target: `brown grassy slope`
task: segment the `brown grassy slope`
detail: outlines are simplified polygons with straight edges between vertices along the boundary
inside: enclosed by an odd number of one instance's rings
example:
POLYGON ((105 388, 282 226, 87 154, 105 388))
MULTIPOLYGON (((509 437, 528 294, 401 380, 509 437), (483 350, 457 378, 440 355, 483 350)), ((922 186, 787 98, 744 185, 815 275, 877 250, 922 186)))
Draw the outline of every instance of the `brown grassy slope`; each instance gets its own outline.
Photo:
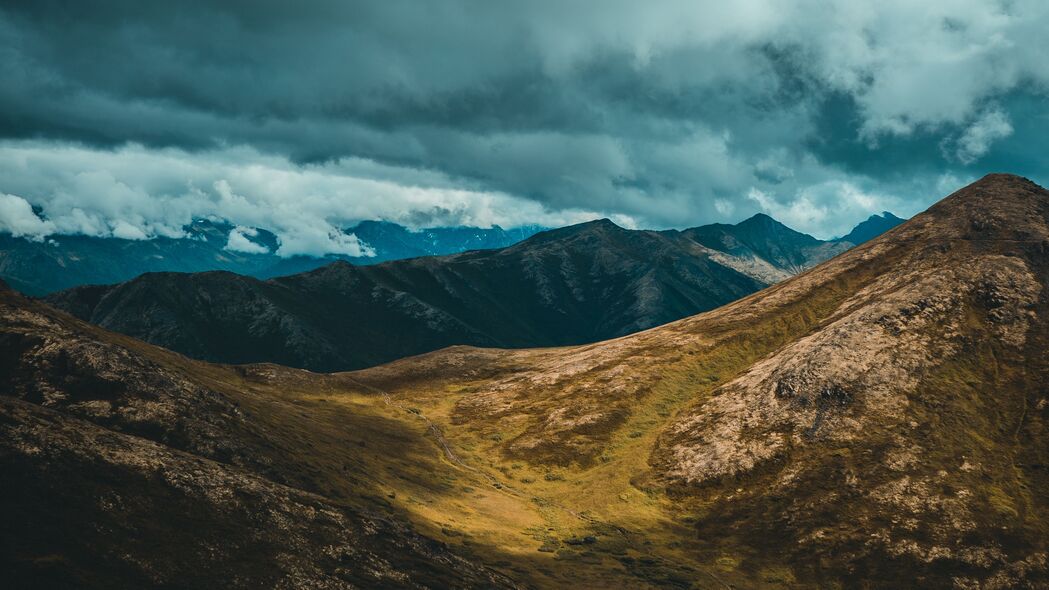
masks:
POLYGON ((357 373, 354 377, 393 394, 442 422, 452 446, 463 450, 468 462, 505 475, 538 497, 664 545, 666 555, 747 586, 803 584, 896 586, 914 584, 1003 587, 1046 584, 1047 453, 1046 281, 1049 262, 1049 193, 1026 180, 1009 175, 991 175, 951 196, 904 225, 791 280, 714 311, 625 338, 578 348, 508 352, 452 349, 357 373))
POLYGON ((0 291, 0 458, 5 484, 0 490, 5 526, 0 531, 0 560, 12 587, 365 587, 553 587, 570 583, 583 587, 683 584, 696 572, 664 558, 661 548, 641 537, 625 539, 617 529, 504 482, 505 478, 466 462, 462 449, 450 446, 421 411, 344 375, 320 375, 273 365, 230 367, 202 363, 86 324, 8 291, 0 291), (643 565, 627 569, 619 559, 643 559, 643 565), (585 540, 598 531, 609 535, 596 544, 585 540), (566 557, 560 542, 579 540, 566 557))
POLYGON ((512 587, 512 581, 411 527, 405 514, 385 497, 391 491, 440 495, 448 492, 447 484, 427 476, 441 463, 422 427, 373 407, 374 397, 356 403, 349 380, 272 367, 232 368, 204 364, 82 323, 5 289, 0 294, 0 470, 4 475, 0 495, 0 559, 7 587, 64 588, 111 587, 246 588, 269 587, 512 587), (339 392, 338 405, 325 403, 332 392, 339 392))

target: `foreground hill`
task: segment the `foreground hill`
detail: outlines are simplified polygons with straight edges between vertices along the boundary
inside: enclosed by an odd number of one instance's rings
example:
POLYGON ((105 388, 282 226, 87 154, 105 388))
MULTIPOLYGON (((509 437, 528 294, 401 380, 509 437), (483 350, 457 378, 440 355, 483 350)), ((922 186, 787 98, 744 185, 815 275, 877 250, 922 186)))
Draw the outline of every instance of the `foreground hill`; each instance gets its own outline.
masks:
POLYGON ((264 361, 323 371, 359 368, 456 344, 498 347, 552 346, 585 343, 624 335, 716 307, 749 294, 846 249, 849 244, 824 242, 794 231, 763 215, 736 225, 663 232, 625 230, 607 219, 544 232, 508 248, 359 266, 338 262, 311 272, 264 281, 228 273, 148 274, 120 285, 83 287, 50 296, 47 301, 85 320, 200 359, 236 363, 264 361))
POLYGON ((236 228, 228 223, 198 220, 184 228, 186 236, 179 238, 158 237, 150 240, 139 240, 71 235, 54 235, 41 242, 0 233, 0 277, 22 293, 41 295, 81 285, 118 283, 148 272, 197 272, 221 270, 262 278, 267 278, 312 270, 338 259, 367 264, 419 256, 450 254, 474 249, 506 247, 543 229, 534 225, 506 230, 496 226, 489 228, 454 227, 421 229, 417 232, 389 222, 364 221, 344 231, 356 236, 368 251, 368 256, 351 257, 343 255, 323 257, 299 256, 284 258, 275 254, 280 244, 277 236, 265 230, 249 230, 253 236, 237 230, 241 245, 231 248, 231 234, 236 228))
POLYGON ((9 581, 39 580, 83 587, 123 585, 328 587, 497 586, 607 588, 901 588, 1044 588, 1049 580, 1049 400, 1045 385, 1049 380, 1049 192, 1019 177, 992 174, 888 233, 789 280, 716 310, 616 340, 558 349, 500 350, 456 347, 353 373, 324 376, 270 365, 227 367, 197 362, 88 325, 9 292, 0 293, 0 371, 9 386, 0 397, 0 467, 5 475, 0 550, 9 581))
MULTIPOLYGON (((418 481, 418 474, 440 462, 419 426, 394 420, 345 396, 330 411, 298 396, 296 371, 257 369, 291 381, 258 383, 251 370, 205 366, 134 340, 98 330, 22 297, 4 286, 0 290, 0 378, 6 386, 0 394, 0 466, 5 482, 0 491, 0 562, 6 588, 275 588, 514 587, 510 580, 414 529, 385 496, 389 487, 405 493, 442 493, 447 486, 437 481, 418 481), (322 443, 325 455, 314 456, 309 447, 322 443), (371 472, 377 458, 387 475, 371 472)), ((352 384, 350 380, 304 375, 309 397, 352 384)))
POLYGON ((521 351, 447 350, 356 373, 354 377, 408 403, 446 428, 445 438, 466 463, 499 475, 504 482, 588 518, 589 526, 551 514, 549 534, 536 536, 565 560, 617 562, 636 575, 662 576, 661 583, 713 587, 878 587, 1041 588, 1049 584, 1049 400, 1047 396, 1049 329, 1049 192, 1018 176, 991 175, 951 196, 909 222, 806 273, 716 310, 625 338, 573 349, 521 351), (628 551, 648 542, 662 546, 660 561, 644 562, 628 551), (573 546, 572 538, 596 537, 593 546, 573 546))

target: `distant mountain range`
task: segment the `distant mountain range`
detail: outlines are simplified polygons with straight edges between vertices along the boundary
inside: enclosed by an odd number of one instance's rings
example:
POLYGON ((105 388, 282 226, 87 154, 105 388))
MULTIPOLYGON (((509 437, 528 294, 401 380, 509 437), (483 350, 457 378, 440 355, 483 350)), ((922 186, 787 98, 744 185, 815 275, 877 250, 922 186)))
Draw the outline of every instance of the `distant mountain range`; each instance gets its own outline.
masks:
MULTIPOLYGON (((320 371, 346 370, 363 367, 456 344, 502 347, 557 346, 584 343, 626 335, 723 305, 800 272, 853 246, 847 241, 820 241, 760 214, 735 225, 716 224, 682 231, 626 230, 606 219, 542 232, 510 247, 358 266, 341 261, 304 273, 266 280, 224 272, 191 274, 150 273, 117 285, 80 287, 48 296, 46 301, 92 323, 201 359, 229 363, 272 362, 320 371)), ((401 231, 379 225, 380 235, 405 237, 401 231)), ((417 247, 405 241, 404 252, 417 247)))
POLYGON ((40 243, 0 233, 0 277, 16 289, 30 295, 41 295, 80 285, 118 283, 148 272, 196 272, 223 270, 261 278, 267 278, 307 271, 341 259, 359 264, 372 264, 395 259, 456 253, 472 249, 497 248, 515 243, 545 228, 529 226, 509 229, 464 227, 432 228, 415 231, 390 222, 365 221, 344 231, 353 234, 373 252, 373 256, 354 257, 337 255, 322 257, 299 256, 284 258, 275 253, 279 245, 278 237, 264 229, 250 230, 254 235, 238 232, 239 236, 249 243, 241 245, 242 250, 229 248, 231 232, 236 228, 228 223, 199 220, 185 227, 185 237, 136 240, 69 235, 53 236, 40 243))
POLYGON ((872 215, 866 220, 857 225, 849 234, 837 239, 837 241, 848 242, 857 245, 864 243, 899 225, 905 221, 889 212, 885 211, 878 215, 872 215))

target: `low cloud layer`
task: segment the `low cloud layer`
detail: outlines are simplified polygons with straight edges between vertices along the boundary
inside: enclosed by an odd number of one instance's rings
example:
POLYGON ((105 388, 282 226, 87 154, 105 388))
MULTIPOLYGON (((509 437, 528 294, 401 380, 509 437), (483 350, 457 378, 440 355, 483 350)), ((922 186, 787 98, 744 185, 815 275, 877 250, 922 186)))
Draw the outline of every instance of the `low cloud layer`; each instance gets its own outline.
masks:
POLYGON ((225 249, 236 252, 260 254, 270 253, 270 249, 266 246, 252 240, 259 233, 257 229, 238 226, 230 231, 225 249))
POLYGON ((853 2, 748 0, 733 3, 659 2, 449 2, 369 1, 144 3, 125 1, 82 3, 43 0, 0 8, 0 64, 7 78, 0 88, 0 191, 43 209, 45 217, 3 224, 53 224, 57 230, 132 237, 167 235, 192 216, 223 215, 237 225, 267 227, 280 235, 285 252, 351 251, 360 245, 337 230, 343 223, 369 217, 415 224, 558 224, 600 215, 647 227, 681 227, 769 212, 800 229, 826 238, 885 208, 909 216, 959 184, 991 171, 1012 171, 1040 180, 1049 177, 1047 122, 1049 4, 1032 0, 951 0, 923 3, 891 0, 874 5, 853 2))
POLYGON ((15 237, 25 237, 34 241, 41 241, 47 236, 56 232, 57 228, 53 222, 40 219, 33 210, 29 202, 19 196, 6 194, 0 194, 0 230, 11 234, 15 237))
MULTIPOLYGON (((407 185, 384 178, 392 172, 371 162, 343 161, 298 166, 278 156, 265 155, 248 148, 189 153, 175 149, 149 149, 133 145, 110 151, 42 143, 17 142, 0 145, 0 175, 11 194, 0 196, 0 229, 38 239, 51 233, 142 239, 183 236, 183 227, 198 218, 222 219, 239 226, 230 237, 230 248, 251 251, 254 246, 244 228, 264 227, 280 236, 280 255, 336 253, 358 256, 369 256, 369 250, 343 229, 362 219, 384 219, 412 227, 457 225, 514 227, 530 223, 558 226, 600 217, 598 212, 570 209, 548 211, 538 202, 498 193, 456 188, 435 173, 414 178, 425 185, 407 185), (31 195, 41 215, 37 216, 27 200, 17 195, 31 195)), ((616 221, 627 226, 635 225, 630 217, 616 216, 616 221)))

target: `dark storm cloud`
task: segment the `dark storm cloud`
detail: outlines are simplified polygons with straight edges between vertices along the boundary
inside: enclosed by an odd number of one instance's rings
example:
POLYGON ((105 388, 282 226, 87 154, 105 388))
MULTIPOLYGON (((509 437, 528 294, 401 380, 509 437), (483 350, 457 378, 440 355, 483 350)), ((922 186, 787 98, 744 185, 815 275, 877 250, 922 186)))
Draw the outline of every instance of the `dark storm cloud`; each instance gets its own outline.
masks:
MULTIPOLYGON (((589 214, 619 214, 622 221, 654 226, 677 226, 738 218, 762 209, 808 231, 830 234, 883 207, 911 215, 942 191, 981 173, 986 164, 1020 162, 1023 174, 1045 175, 1045 158, 1028 154, 1017 142, 1037 134, 1026 129, 1044 125, 1046 8, 1035 2, 951 1, 932 7, 888 1, 878 11, 854 4, 811 1, 714 3, 403 1, 375 2, 32 2, 4 4, 0 18, 0 64, 7 78, 0 88, 0 134, 9 141, 9 157, 36 157, 34 173, 61 168, 61 162, 42 153, 73 141, 83 146, 72 161, 126 170, 120 160, 152 158, 149 168, 167 169, 166 159, 182 160, 195 170, 191 189, 176 176, 158 173, 131 187, 146 199, 202 190, 221 202, 215 183, 246 175, 245 148, 267 162, 291 161, 290 172, 341 176, 339 161, 374 162, 368 171, 394 186, 440 188, 439 204, 401 192, 388 209, 348 204, 346 208, 386 217, 418 218, 436 210, 436 221, 565 221, 589 214), (516 216, 483 203, 528 210, 516 216), (89 158, 91 147, 115 151, 89 158)), ((0 189, 41 207, 53 219, 65 218, 81 189, 11 178, 0 189)), ((137 213, 146 236, 193 213, 180 205, 176 217, 137 213)), ((276 199, 233 186, 248 202, 276 199)), ((351 201, 375 196, 339 190, 351 201)), ((111 232, 115 220, 106 218, 97 226, 111 232)), ((117 185, 130 182, 110 170, 117 185)))

